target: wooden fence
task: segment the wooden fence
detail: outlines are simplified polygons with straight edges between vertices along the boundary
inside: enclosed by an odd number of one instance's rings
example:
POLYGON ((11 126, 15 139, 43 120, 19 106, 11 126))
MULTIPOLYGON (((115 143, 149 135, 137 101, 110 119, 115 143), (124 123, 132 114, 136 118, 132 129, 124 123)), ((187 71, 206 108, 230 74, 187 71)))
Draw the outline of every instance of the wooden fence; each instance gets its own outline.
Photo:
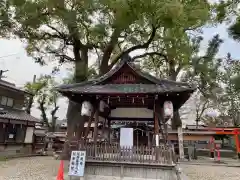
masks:
POLYGON ((84 145, 80 145, 79 149, 84 150, 86 150, 87 158, 87 160, 101 161, 118 162, 124 162, 145 163, 151 163, 165 165, 171 165, 175 164, 174 157, 174 151, 172 146, 168 146, 164 145, 157 147, 140 146, 136 147, 137 146, 131 147, 121 147, 118 145, 101 144, 97 145, 90 144, 86 144, 84 145))

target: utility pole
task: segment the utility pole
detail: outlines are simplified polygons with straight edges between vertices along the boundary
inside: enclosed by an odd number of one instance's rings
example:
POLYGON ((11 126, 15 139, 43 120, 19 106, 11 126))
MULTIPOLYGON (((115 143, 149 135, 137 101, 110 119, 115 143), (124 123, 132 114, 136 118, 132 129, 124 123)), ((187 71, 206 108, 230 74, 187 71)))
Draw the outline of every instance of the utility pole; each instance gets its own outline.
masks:
POLYGON ((8 71, 9 70, 0 70, 0 81, 2 78, 6 78, 6 76, 3 76, 4 73, 8 71))

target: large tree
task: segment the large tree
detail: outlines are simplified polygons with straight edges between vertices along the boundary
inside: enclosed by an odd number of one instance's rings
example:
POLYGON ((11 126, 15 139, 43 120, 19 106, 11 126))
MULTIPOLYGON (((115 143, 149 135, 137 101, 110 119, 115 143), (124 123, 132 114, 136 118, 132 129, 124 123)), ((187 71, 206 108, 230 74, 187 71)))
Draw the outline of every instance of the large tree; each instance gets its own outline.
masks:
POLYGON ((220 99, 221 103, 219 107, 221 111, 222 115, 227 115, 232 118, 233 123, 235 126, 239 126, 240 124, 240 73, 240 64, 238 60, 235 60, 231 58, 230 54, 229 53, 227 57, 222 63, 222 69, 221 71, 222 73, 219 78, 220 78, 222 84, 223 92, 220 99))
POLYGON ((26 104, 27 104, 26 109, 28 113, 31 113, 31 108, 32 110, 33 105, 36 105, 38 109, 41 113, 41 118, 43 123, 49 130, 50 131, 55 131, 56 126, 56 122, 58 118, 56 114, 59 109, 58 101, 60 96, 60 94, 54 90, 54 86, 58 84, 52 76, 48 75, 42 75, 34 81, 32 82, 27 82, 25 85, 25 89, 33 94, 33 95, 26 104))
MULTIPOLYGON (((155 75, 175 81, 179 80, 182 81, 187 81, 196 84, 199 90, 204 97, 208 99, 211 95, 212 98, 215 92, 211 92, 218 87, 217 79, 218 68, 220 67, 220 63, 218 59, 216 59, 216 54, 218 53, 219 47, 222 42, 218 35, 215 36, 209 41, 207 51, 202 55, 199 54, 200 48, 200 44, 203 39, 203 37, 196 35, 193 36, 191 32, 186 31, 182 31, 178 29, 165 29, 165 33, 163 33, 161 38, 162 40, 159 46, 156 47, 157 51, 151 54, 149 58, 146 58, 143 64, 143 68, 149 71, 154 71, 155 75)), ((181 125, 180 117, 178 111, 176 111, 172 120, 172 125, 174 129, 181 125)), ((200 114, 202 114, 200 109, 200 114)), ((205 104, 204 107, 205 110, 205 104)))
MULTIPOLYGON (((172 0, 163 1, 125 0, 120 1, 112 0, 43 0, 36 1, 27 0, 9 0, 13 6, 12 11, 14 11, 14 34, 21 38, 27 45, 27 52, 39 63, 43 65, 48 63, 48 60, 52 60, 57 61, 59 66, 65 63, 71 63, 74 67, 74 82, 80 82, 87 79, 89 59, 94 52, 99 62, 99 75, 104 74, 112 68, 124 54, 130 53, 136 50, 145 50, 154 49, 153 46, 157 46, 160 41, 157 35, 163 33, 163 28, 178 28, 184 31, 188 29, 194 29, 204 24, 209 18, 210 7, 207 0, 192 0, 188 1, 172 0)), ((67 115, 68 117, 68 138, 71 138, 74 131, 83 129, 83 121, 79 121, 80 114, 76 112, 81 108, 77 104, 70 102, 67 115)), ((144 53, 143 56, 148 55, 144 53)))

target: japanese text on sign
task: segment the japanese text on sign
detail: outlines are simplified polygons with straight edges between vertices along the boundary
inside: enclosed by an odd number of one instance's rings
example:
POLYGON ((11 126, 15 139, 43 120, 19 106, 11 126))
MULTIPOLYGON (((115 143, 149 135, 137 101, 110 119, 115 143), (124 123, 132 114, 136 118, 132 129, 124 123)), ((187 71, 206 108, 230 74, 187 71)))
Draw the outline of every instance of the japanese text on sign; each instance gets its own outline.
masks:
POLYGON ((72 151, 70 162, 69 168, 69 172, 68 175, 71 176, 77 176, 81 177, 84 176, 85 163, 86 151, 72 151))

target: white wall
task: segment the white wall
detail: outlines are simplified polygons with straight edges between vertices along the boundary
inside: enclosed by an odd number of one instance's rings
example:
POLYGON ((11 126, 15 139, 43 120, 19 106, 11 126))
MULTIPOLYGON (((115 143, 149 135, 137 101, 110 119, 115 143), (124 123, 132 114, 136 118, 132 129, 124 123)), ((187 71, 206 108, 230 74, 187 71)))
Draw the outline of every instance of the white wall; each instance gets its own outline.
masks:
POLYGON ((149 109, 145 108, 116 108, 111 111, 110 117, 118 117, 125 118, 123 117, 132 118, 153 118, 153 111, 149 109))
POLYGON ((34 127, 27 127, 25 139, 25 141, 23 142, 28 143, 32 143, 33 141, 33 139, 34 127))

